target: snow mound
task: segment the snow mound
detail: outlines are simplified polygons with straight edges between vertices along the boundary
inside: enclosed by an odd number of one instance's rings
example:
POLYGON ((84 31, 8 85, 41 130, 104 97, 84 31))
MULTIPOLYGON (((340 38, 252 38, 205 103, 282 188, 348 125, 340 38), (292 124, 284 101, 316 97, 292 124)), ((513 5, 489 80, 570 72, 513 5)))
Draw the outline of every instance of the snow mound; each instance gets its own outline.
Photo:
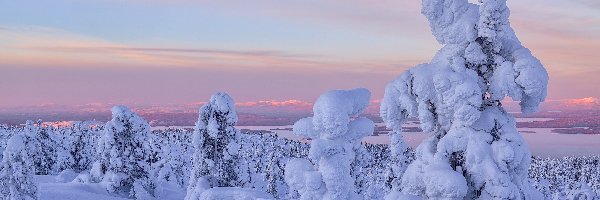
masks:
POLYGON ((200 197, 200 200, 274 200, 274 198, 269 194, 265 192, 245 188, 227 187, 217 187, 206 190, 200 197))
POLYGON ((83 200, 87 199, 106 200, 124 200, 129 198, 118 197, 110 194, 106 191, 105 187, 99 184, 62 183, 42 183, 39 190, 40 196, 40 200, 83 200))
POLYGON ((55 178, 55 181, 59 183, 63 183, 72 182, 75 178, 79 176, 79 174, 70 169, 66 169, 68 170, 64 170, 58 174, 55 178))
POLYGON ((92 183, 93 181, 93 180, 90 174, 88 173, 82 173, 78 175, 71 181, 74 183, 92 183))

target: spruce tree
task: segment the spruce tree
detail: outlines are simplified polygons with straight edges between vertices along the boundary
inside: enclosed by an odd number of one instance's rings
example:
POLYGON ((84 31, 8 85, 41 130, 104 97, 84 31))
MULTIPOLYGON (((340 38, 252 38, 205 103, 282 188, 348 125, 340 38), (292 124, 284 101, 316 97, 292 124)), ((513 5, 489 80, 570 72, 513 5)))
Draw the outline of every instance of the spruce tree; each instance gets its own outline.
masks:
POLYGON ((38 187, 34 181, 33 176, 35 170, 30 158, 29 149, 30 145, 33 143, 32 138, 20 135, 13 135, 7 143, 7 147, 3 154, 2 160, 0 164, 0 199, 21 200, 31 200, 38 199, 38 187))
POLYGON ((147 122, 128 108, 124 106, 116 106, 112 108, 112 120, 106 123, 104 130, 98 144, 99 159, 93 165, 92 173, 93 177, 105 183, 107 191, 114 193, 142 199, 152 196, 158 197, 157 184, 155 178, 151 173, 150 156, 152 152, 150 148, 150 127, 147 122))
POLYGON ((51 133, 52 129, 48 127, 44 127, 41 120, 38 120, 35 124, 32 120, 28 120, 24 128, 25 134, 26 137, 31 138, 31 159, 33 160, 32 164, 34 165, 35 170, 35 174, 40 175, 47 175, 56 172, 53 170, 56 163, 57 154, 56 150, 57 150, 55 142, 51 137, 51 133))
POLYGON ((249 178, 247 174, 248 169, 240 169, 240 159, 238 153, 240 148, 239 143, 239 131, 235 128, 238 118, 235 109, 235 105, 233 99, 226 93, 219 92, 213 95, 209 101, 199 109, 199 116, 194 134, 194 142, 195 152, 193 156, 193 167, 186 198, 188 200, 196 200, 201 195, 202 189, 206 185, 198 185, 208 181, 211 187, 234 187, 241 186, 249 182, 249 178))
POLYGON ((432 199, 539 199, 541 195, 530 186, 527 176, 527 172, 531 158, 530 153, 522 137, 517 130, 515 120, 502 106, 502 100, 507 96, 520 103, 522 112, 529 113, 536 111, 540 103, 545 99, 548 77, 547 73, 540 61, 533 56, 529 50, 522 46, 511 27, 508 19, 509 13, 505 0, 480 0, 477 5, 465 0, 423 0, 422 13, 428 18, 433 34, 439 43, 444 46, 429 64, 422 64, 408 70, 388 85, 382 107, 382 112, 387 125, 395 131, 409 117, 418 117, 423 131, 433 133, 432 137, 424 141, 416 150, 416 160, 409 165, 402 178, 400 199, 416 196, 432 199))

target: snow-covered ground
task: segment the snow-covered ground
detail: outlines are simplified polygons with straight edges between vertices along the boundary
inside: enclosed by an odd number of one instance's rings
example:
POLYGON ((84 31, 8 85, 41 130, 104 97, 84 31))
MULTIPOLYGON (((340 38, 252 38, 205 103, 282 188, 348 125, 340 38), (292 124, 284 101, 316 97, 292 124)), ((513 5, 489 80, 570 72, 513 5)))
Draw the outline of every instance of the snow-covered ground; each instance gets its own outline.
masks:
MULTIPOLYGON (((100 183, 84 183, 70 182, 76 177, 72 176, 50 175, 35 175, 35 181, 39 187, 39 194, 40 200, 118 200, 129 199, 124 197, 120 197, 113 194, 108 193, 105 186, 100 183)), ((184 199, 185 193, 185 189, 182 189, 172 184, 163 182, 161 184, 162 188, 162 195, 159 199, 166 200, 180 200, 184 199)))

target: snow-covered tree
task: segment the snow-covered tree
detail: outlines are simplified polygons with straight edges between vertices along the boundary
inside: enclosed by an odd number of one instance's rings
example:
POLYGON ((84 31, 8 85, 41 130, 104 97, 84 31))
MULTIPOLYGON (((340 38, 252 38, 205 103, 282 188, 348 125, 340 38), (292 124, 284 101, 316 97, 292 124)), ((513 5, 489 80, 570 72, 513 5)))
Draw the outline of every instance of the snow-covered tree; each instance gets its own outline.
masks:
POLYGON ((387 166, 389 171, 386 175, 388 180, 387 181, 388 186, 391 187, 391 191, 400 191, 401 187, 401 179, 409 163, 406 155, 409 151, 408 145, 404 141, 402 133, 402 125, 407 119, 407 115, 406 111, 400 111, 401 107, 399 99, 401 97, 396 88, 396 83, 390 83, 385 90, 385 96, 380 107, 380 115, 388 128, 392 130, 389 134, 390 140, 390 144, 389 146, 391 154, 390 155, 391 159, 387 166))
POLYGON ((71 147, 70 139, 71 135, 70 127, 74 126, 69 126, 67 127, 63 127, 53 128, 51 137, 55 144, 55 152, 56 157, 54 159, 55 161, 51 171, 54 173, 62 172, 64 170, 73 168, 74 159, 70 151, 71 147))
POLYGON ((295 134, 314 139, 311 144, 309 158, 314 162, 318 164, 314 170, 306 161, 291 161, 286 168, 294 171, 286 171, 286 181, 291 188, 298 191, 302 199, 360 199, 354 187, 356 180, 351 176, 352 164, 355 159, 355 150, 360 144, 362 138, 373 133, 375 123, 364 117, 356 117, 369 105, 370 93, 367 89, 361 88, 350 90, 332 90, 321 95, 314 104, 313 110, 314 116, 302 119, 295 123, 293 129, 295 134))
POLYGON ((10 128, 4 125, 1 125, 0 123, 0 161, 2 158, 2 153, 6 148, 8 140, 11 138, 14 133, 15 132, 13 128, 10 128))
POLYGON ((106 123, 103 134, 100 139, 98 145, 98 150, 99 158, 93 165, 91 173, 94 178, 101 181, 106 187, 107 191, 140 199, 148 198, 148 196, 158 196, 157 186, 155 178, 151 173, 152 171, 150 164, 149 157, 152 153, 150 147, 150 127, 147 122, 128 108, 124 106, 116 106, 112 108, 112 120, 106 123))
POLYGON ((287 195, 282 186, 285 185, 283 173, 284 173, 283 164, 284 161, 282 149, 283 144, 281 142, 277 137, 269 134, 265 134, 268 139, 268 146, 266 155, 265 178, 267 183, 266 188, 266 192, 270 193, 275 197, 280 199, 285 197, 287 195))
POLYGON ((174 183, 180 187, 184 187, 187 182, 187 178, 186 174, 187 168, 185 165, 185 158, 184 151, 181 145, 175 140, 170 140, 166 138, 160 137, 156 137, 155 140, 159 149, 157 149, 157 162, 152 165, 156 166, 152 168, 156 169, 157 179, 174 183))
POLYGON ((38 199, 38 188, 33 178, 34 172, 34 167, 31 161, 31 155, 27 152, 32 141, 30 137, 19 135, 14 135, 9 139, 6 150, 3 153, 3 157, 0 166, 0 199, 13 200, 29 200, 38 199))
POLYGON ((195 152, 193 156, 193 167, 186 197, 186 200, 195 200, 199 198, 203 190, 205 181, 209 182, 211 187, 234 187, 241 186, 247 183, 249 178, 247 173, 248 169, 240 169, 240 161, 238 153, 240 148, 239 141, 239 131, 235 128, 238 118, 235 109, 235 105, 233 99, 226 93, 219 92, 214 94, 208 102, 199 109, 199 116, 194 135, 194 142, 195 152))
POLYGON ((242 158, 244 163, 248 167, 247 172, 250 175, 249 180, 249 184, 254 188, 259 188, 263 189, 267 192, 267 183, 268 179, 264 173, 265 171, 265 164, 267 161, 265 156, 269 150, 268 151, 267 146, 271 141, 266 140, 267 136, 266 134, 241 134, 241 136, 245 136, 247 137, 242 137, 242 141, 240 150, 238 155, 242 158))
POLYGON ((96 130, 94 129, 88 124, 84 122, 77 122, 68 128, 69 138, 68 143, 69 141, 69 153, 73 160, 72 163, 72 169, 78 172, 81 171, 88 170, 91 166, 95 157, 95 147, 97 143, 96 139, 97 137, 96 130))
POLYGON ((540 194, 530 186, 527 176, 531 155, 521 136, 515 127, 515 120, 502 108, 502 100, 507 96, 520 103, 522 112, 529 113, 536 111, 540 102, 545 100, 548 76, 540 61, 533 56, 530 51, 521 45, 509 23, 509 10, 506 5, 506 0, 480 0, 478 4, 471 3, 467 0, 423 0, 422 13, 428 18, 433 34, 439 43, 444 45, 430 63, 419 65, 407 71, 388 85, 382 107, 382 115, 388 127, 397 130, 407 117, 418 117, 423 130, 435 134, 430 138, 424 141, 416 150, 417 159, 409 165, 402 179, 401 189, 405 199, 409 195, 435 199, 443 198, 452 199, 538 199, 540 194))
POLYGON ((55 141, 52 139, 51 134, 52 129, 49 127, 44 127, 41 120, 38 120, 35 124, 32 120, 28 120, 24 128, 25 136, 32 139, 31 144, 30 155, 32 156, 33 164, 35 168, 35 174, 41 175, 45 175, 58 172, 53 170, 56 163, 57 153, 56 151, 57 149, 55 141))

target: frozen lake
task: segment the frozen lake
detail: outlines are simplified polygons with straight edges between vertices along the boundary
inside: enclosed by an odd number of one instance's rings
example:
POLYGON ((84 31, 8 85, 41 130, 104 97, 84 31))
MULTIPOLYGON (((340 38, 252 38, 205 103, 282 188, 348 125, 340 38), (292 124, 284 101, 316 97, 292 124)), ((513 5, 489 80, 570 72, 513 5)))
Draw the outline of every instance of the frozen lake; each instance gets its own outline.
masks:
MULTIPOLYGON (((527 143, 529 148, 534 156, 545 157, 581 156, 590 155, 600 155, 600 135, 568 134, 561 134, 553 133, 551 128, 518 128, 527 143)), ((260 130, 264 130, 271 131, 289 139, 300 140, 303 139, 293 134, 291 130, 292 126, 238 126, 239 129, 260 130)), ((431 135, 420 132, 404 132, 404 139, 412 148, 416 147, 426 138, 431 135)), ((364 142, 378 144, 389 144, 389 139, 388 135, 380 135, 376 136, 369 136, 364 139, 364 142)), ((553 120, 550 118, 516 118, 516 122, 546 121, 553 120)), ((406 127, 418 127, 418 123, 414 122, 407 122, 406 127)), ((177 127, 175 128, 193 128, 193 126, 177 127)), ((166 127, 153 127, 153 129, 163 129, 166 127)), ((377 126, 384 126, 378 122, 377 126)))
MULTIPOLYGON (((519 128, 518 130, 521 132, 533 156, 544 157, 582 156, 593 155, 600 155, 600 135, 570 134, 562 134, 552 133, 553 128, 519 128)), ((281 136, 288 138, 297 140, 302 138, 295 135, 289 130, 280 130, 282 129, 291 128, 291 126, 242 126, 241 129, 260 130, 268 130, 276 133, 281 136)), ((422 141, 431 135, 426 133, 418 132, 404 132, 404 138, 406 143, 413 148, 418 146, 422 141)), ((376 136, 368 136, 363 141, 368 143, 381 144, 389 144, 389 139, 388 135, 380 135, 376 136)))

